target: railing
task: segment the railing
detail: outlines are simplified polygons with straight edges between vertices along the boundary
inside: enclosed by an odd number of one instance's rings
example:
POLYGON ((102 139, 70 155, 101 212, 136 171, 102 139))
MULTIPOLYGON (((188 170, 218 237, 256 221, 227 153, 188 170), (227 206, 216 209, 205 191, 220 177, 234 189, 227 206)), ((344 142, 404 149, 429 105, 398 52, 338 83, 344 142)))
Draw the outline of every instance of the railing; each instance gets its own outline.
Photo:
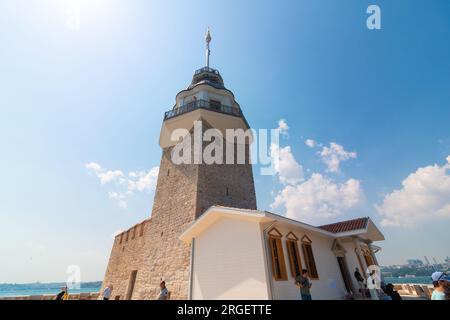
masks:
POLYGON ((164 120, 170 119, 183 114, 199 109, 203 109, 222 113, 238 117, 243 117, 242 111, 238 108, 233 107, 211 102, 206 100, 198 100, 188 103, 188 104, 172 110, 165 112, 164 120))
POLYGON ((208 72, 216 74, 216 75, 220 75, 219 71, 215 69, 213 69, 209 67, 204 67, 195 71, 195 75, 205 72, 208 72))

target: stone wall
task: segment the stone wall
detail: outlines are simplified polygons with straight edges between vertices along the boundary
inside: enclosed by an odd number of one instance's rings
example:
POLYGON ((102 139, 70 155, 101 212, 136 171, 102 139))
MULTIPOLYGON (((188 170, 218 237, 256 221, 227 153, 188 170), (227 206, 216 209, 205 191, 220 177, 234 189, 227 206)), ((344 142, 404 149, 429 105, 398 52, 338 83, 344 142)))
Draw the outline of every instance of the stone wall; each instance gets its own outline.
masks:
MULTIPOLYGON (((164 279, 171 294, 171 299, 188 299, 189 289, 190 247, 179 240, 180 234, 199 216, 207 209, 214 205, 219 205, 252 209, 256 209, 256 199, 251 165, 247 163, 242 165, 198 165, 190 164, 174 165, 171 160, 171 148, 163 151, 151 218, 133 227, 126 232, 116 237, 112 250, 102 289, 107 285, 113 285, 113 298, 126 299, 130 284, 130 277, 133 271, 137 269, 137 275, 131 299, 155 299, 159 292, 159 282, 164 279)), ((210 127, 206 123, 205 128, 210 127)))

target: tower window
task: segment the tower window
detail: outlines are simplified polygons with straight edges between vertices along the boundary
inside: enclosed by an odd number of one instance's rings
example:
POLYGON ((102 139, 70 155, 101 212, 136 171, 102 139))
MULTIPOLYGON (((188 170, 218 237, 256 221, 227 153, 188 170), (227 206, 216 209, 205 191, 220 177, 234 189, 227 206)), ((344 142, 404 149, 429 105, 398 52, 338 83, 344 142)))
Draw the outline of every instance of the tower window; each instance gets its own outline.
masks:
POLYGON ((144 229, 145 223, 142 223, 140 226, 140 231, 139 236, 142 237, 144 233, 144 229))
POLYGON ((210 108, 216 110, 220 110, 221 108, 221 102, 216 100, 210 100, 210 108))
POLYGON ((226 191, 226 195, 228 198, 229 194, 229 189, 227 186, 226 191))

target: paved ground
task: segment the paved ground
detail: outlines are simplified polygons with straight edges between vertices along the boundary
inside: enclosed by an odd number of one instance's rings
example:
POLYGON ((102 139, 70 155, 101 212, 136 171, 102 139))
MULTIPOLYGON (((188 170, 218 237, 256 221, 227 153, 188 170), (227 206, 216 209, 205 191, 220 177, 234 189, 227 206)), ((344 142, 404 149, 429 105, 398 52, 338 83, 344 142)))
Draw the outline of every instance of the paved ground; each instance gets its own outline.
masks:
POLYGON ((402 295, 402 299, 405 300, 430 300, 426 298, 425 297, 411 296, 406 295, 402 295))

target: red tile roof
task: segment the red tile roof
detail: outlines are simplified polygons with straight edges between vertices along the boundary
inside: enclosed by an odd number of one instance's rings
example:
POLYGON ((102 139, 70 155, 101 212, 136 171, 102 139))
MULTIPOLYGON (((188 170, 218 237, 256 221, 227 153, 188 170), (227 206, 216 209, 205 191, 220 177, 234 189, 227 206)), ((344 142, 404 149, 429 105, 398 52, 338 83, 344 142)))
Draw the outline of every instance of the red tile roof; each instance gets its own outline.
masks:
POLYGON ((338 233, 352 231, 361 229, 365 229, 369 220, 369 218, 357 218, 359 219, 355 219, 336 223, 327 225, 319 226, 319 228, 327 231, 333 233, 338 233))

